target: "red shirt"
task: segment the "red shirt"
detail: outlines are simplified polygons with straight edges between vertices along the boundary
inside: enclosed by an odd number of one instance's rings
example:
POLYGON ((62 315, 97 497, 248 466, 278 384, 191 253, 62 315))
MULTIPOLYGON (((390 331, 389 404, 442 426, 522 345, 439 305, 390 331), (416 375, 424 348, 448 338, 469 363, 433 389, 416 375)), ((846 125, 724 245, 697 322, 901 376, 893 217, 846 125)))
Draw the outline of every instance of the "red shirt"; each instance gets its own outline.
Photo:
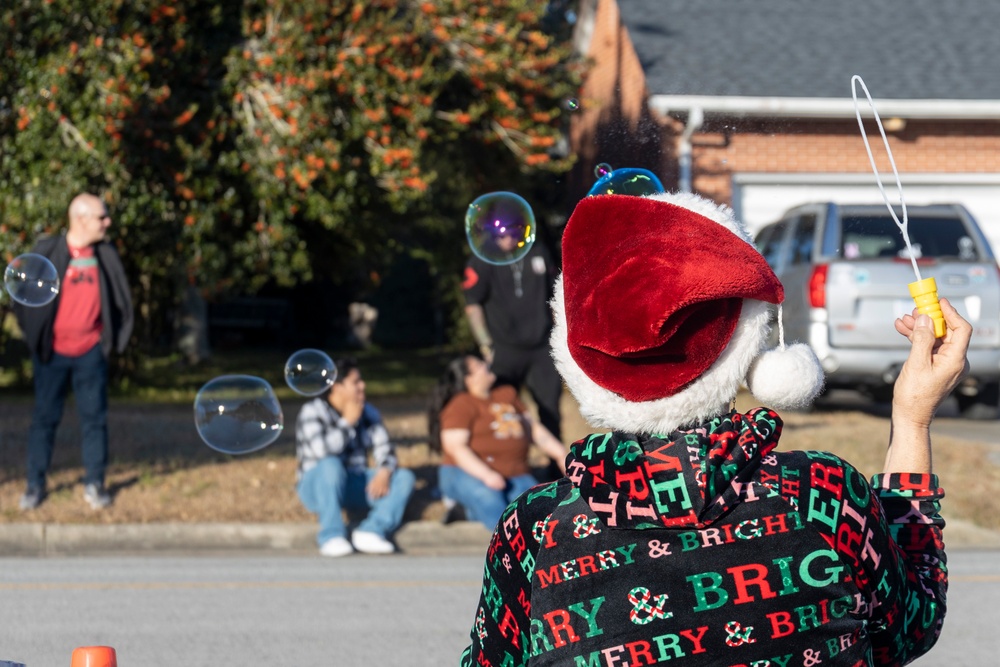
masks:
POLYGON ((77 248, 68 245, 71 260, 62 281, 59 303, 53 326, 53 351, 60 355, 73 357, 82 355, 99 343, 103 325, 101 318, 101 303, 98 266, 93 247, 77 248))
MULTIPOLYGON (((508 479, 529 472, 527 461, 531 439, 522 415, 528 411, 518 397, 515 389, 507 384, 491 390, 489 399, 484 400, 465 392, 456 395, 447 404, 440 414, 441 429, 464 429, 470 432, 469 448, 491 467, 508 479)), ((457 465, 451 457, 444 453, 443 465, 457 465)))

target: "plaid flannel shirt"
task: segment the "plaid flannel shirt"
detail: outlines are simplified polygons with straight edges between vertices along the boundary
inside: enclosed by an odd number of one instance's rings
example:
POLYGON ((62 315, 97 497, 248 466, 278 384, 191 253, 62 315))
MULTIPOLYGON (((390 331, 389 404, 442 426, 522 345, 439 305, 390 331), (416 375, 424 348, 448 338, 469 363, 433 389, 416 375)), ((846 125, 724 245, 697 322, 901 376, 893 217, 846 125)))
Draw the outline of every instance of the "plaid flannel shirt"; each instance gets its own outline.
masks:
POLYGON ((367 402, 357 426, 351 425, 321 396, 305 404, 299 412, 296 423, 296 451, 298 464, 297 478, 312 468, 322 459, 329 456, 340 457, 348 471, 360 472, 368 468, 368 452, 370 451, 376 467, 385 466, 394 471, 397 465, 395 449, 383 424, 379 412, 367 402))

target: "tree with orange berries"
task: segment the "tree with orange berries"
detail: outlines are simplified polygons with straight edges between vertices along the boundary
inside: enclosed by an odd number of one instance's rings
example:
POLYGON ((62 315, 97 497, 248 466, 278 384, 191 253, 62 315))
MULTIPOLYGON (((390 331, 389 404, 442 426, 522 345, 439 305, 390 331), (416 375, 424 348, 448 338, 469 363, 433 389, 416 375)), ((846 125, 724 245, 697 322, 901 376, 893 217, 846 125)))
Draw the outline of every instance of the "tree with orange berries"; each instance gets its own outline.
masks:
POLYGON ((115 235, 135 289, 141 347, 148 349, 168 339, 175 307, 186 286, 194 285, 211 300, 232 293, 252 293, 266 284, 290 285, 319 276, 346 285, 354 275, 378 277, 402 250, 421 253, 445 275, 461 264, 463 249, 462 212, 472 198, 491 189, 526 189, 568 169, 572 158, 558 151, 566 119, 562 103, 576 91, 582 72, 565 39, 544 28, 545 4, 523 0, 367 0, 246 0, 237 11, 221 0, 118 1, 24 0, 0 10, 5 67, 0 70, 0 246, 5 262, 29 248, 39 234, 59 232, 71 196, 86 189, 105 197, 115 219, 115 235))

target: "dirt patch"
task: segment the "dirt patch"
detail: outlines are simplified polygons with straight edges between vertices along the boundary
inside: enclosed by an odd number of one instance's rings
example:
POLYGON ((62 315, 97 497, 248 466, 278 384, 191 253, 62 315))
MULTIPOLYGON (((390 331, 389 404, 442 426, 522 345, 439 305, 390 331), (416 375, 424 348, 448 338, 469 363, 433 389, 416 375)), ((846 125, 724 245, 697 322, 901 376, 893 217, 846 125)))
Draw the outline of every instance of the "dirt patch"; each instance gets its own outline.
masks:
MULTIPOLYGON (((261 452, 239 457, 220 454, 206 447, 196 434, 191 406, 113 403, 108 417, 112 462, 106 481, 116 500, 111 508, 95 513, 83 502, 79 456, 79 426, 71 403, 59 431, 49 485, 50 496, 40 508, 25 514, 17 506, 22 492, 25 438, 30 420, 31 399, 5 399, 0 407, 0 522, 93 523, 212 522, 312 522, 315 518, 303 509, 295 493, 294 420, 302 401, 283 404, 286 429, 276 442, 261 452)), ((890 427, 884 410, 845 410, 786 414, 782 449, 825 449, 846 458, 868 476, 880 470, 890 427)), ((944 516, 991 529, 1000 530, 1000 516, 991 507, 1000 482, 997 447, 943 438, 935 438, 935 468, 947 492, 944 516)), ((375 400, 398 447, 401 464, 415 471, 418 482, 404 520, 441 519, 444 510, 436 494, 436 471, 439 458, 427 446, 423 397, 375 400)), ((563 405, 565 439, 568 443, 591 432, 567 392, 563 405)), ((543 467, 546 458, 536 452, 531 463, 543 467)), ((753 405, 742 395, 737 406, 744 411, 753 405)))

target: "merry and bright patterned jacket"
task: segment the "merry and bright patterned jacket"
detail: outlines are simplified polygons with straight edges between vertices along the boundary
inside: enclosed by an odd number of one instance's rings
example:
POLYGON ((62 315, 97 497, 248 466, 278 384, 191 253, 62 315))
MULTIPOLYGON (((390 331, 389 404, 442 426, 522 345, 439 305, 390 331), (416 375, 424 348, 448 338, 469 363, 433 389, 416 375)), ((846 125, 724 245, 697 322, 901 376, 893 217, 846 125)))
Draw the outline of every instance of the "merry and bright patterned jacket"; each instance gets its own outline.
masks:
POLYGON ((813 667, 905 664, 926 652, 936 641, 944 617, 947 580, 938 501, 943 495, 933 474, 879 474, 870 483, 851 465, 826 452, 774 452, 783 424, 774 411, 725 414, 695 429, 677 431, 667 436, 614 433, 593 435, 574 444, 567 459, 567 478, 531 489, 508 508, 496 529, 487 554, 481 599, 462 666, 567 665, 573 667, 639 667, 652 664, 764 667, 813 667))

